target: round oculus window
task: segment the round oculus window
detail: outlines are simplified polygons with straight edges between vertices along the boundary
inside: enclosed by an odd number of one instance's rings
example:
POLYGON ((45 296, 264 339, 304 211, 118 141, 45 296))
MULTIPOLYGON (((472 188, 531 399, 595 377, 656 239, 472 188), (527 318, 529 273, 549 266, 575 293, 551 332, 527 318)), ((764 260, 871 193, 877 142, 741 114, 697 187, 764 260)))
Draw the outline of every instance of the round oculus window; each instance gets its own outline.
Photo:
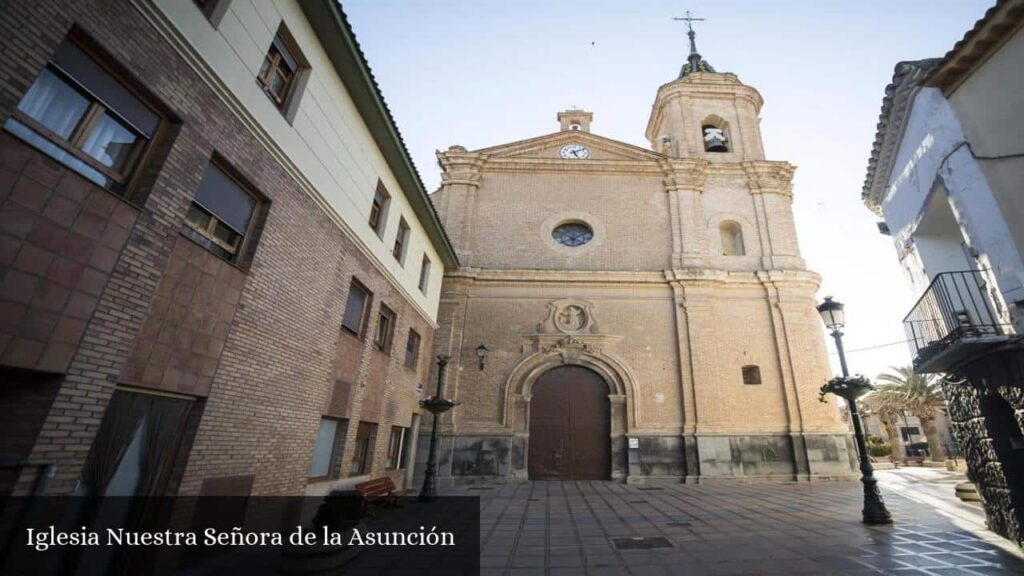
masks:
POLYGON ((593 238, 593 232, 590 227, 582 223, 575 222, 573 223, 568 223, 557 226, 552 232, 553 238, 559 243, 565 246, 572 247, 577 247, 589 243, 593 238))

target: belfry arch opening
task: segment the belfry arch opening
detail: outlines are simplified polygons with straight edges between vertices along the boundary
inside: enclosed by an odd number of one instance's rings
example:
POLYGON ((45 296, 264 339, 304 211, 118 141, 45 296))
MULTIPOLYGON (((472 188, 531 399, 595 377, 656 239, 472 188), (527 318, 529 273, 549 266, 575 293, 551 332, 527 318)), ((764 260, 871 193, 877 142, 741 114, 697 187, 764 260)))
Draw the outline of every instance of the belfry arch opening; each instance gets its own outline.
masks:
POLYGON ((721 153, 730 151, 730 145, 728 133, 728 125, 726 121, 717 115, 710 115, 701 124, 701 133, 705 151, 708 152, 721 153))
POLYGON ((580 366, 561 366, 550 369, 540 376, 531 388, 528 457, 528 476, 530 480, 609 480, 611 476, 611 409, 609 399, 609 385, 597 373, 580 366))

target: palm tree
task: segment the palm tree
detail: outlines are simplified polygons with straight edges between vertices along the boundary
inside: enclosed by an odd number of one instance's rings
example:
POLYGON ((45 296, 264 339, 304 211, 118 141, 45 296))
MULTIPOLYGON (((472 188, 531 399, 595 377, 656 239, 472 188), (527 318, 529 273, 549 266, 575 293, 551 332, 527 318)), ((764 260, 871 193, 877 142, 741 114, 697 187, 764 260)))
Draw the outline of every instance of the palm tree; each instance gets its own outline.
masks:
POLYGON ((890 372, 879 374, 876 379, 880 384, 871 396, 880 396, 874 401, 891 407, 899 412, 906 411, 917 417, 927 441, 932 460, 941 460, 946 457, 934 422, 936 417, 945 407, 945 401, 938 382, 932 375, 915 374, 911 366, 905 367, 890 367, 890 372))
POLYGON ((862 412, 868 415, 874 415, 878 417, 886 434, 893 458, 898 458, 902 461, 906 455, 906 451, 903 445, 898 429, 898 423, 903 411, 901 399, 889 394, 880 394, 876 392, 863 397, 860 401, 862 412))

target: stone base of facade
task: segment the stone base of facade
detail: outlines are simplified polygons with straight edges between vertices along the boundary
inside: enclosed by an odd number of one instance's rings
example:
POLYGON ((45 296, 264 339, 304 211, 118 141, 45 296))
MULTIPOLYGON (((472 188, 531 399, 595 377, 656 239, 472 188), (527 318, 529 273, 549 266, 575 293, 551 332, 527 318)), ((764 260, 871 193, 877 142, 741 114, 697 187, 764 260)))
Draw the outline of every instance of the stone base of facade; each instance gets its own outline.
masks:
MULTIPOLYGON (((612 439, 610 480, 632 484, 735 482, 852 480, 858 478, 856 452, 852 438, 847 435, 808 435, 624 436, 612 439)), ((527 457, 528 438, 517 436, 459 436, 443 435, 438 438, 438 487, 528 480, 527 457)), ((429 434, 418 437, 416 486, 421 481, 429 451, 429 434)))
POLYGON ((985 356, 960 367, 943 385, 952 427, 968 467, 968 476, 975 484, 984 506, 989 527, 995 532, 1024 546, 1024 421, 1024 349, 1016 348, 985 356))

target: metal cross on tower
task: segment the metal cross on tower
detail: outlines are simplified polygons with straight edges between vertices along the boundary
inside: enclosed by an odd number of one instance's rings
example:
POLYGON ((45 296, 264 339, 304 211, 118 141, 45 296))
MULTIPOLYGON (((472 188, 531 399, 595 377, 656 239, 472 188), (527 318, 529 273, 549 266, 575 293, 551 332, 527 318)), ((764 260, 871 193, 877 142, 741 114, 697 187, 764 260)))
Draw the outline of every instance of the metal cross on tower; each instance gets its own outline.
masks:
POLYGON ((685 17, 673 17, 673 21, 685 21, 688 29, 688 35, 690 42, 690 51, 691 55, 697 54, 697 50, 695 44, 695 33, 692 27, 692 21, 705 21, 705 18, 694 18, 688 9, 685 17))
POLYGON ((678 21, 684 21, 687 23, 688 31, 693 34, 692 21, 704 21, 704 18, 696 18, 692 17, 690 12, 688 9, 686 12, 686 16, 681 18, 679 17, 673 17, 673 20, 678 21))
POLYGON ((687 66, 689 72, 706 71, 715 71, 705 61, 702 68, 702 59, 696 48, 695 39, 695 32, 692 26, 692 22, 697 21, 704 21, 704 18, 694 18, 687 9, 685 17, 673 17, 673 20, 686 22, 688 30, 688 36, 690 44, 690 53, 687 58, 688 65, 684 65, 683 69, 680 74, 680 78, 687 73, 687 66))

